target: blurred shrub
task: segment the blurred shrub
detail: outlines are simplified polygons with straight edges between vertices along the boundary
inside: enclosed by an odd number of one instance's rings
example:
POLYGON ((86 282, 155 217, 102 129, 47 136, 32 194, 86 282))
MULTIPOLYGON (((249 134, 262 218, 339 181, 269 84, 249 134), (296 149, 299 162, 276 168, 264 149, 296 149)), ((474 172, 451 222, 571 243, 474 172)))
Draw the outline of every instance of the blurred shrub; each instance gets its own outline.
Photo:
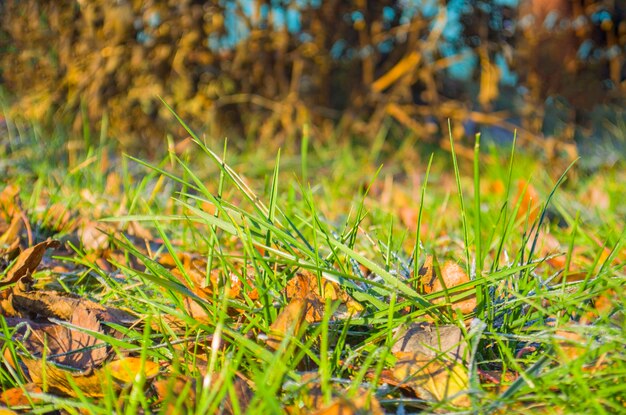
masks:
MULTIPOLYGON (((97 129, 105 118, 111 135, 128 144, 144 146, 162 138, 165 131, 178 131, 172 117, 158 99, 159 95, 195 128, 213 135, 251 136, 279 142, 299 134, 306 123, 318 139, 328 139, 336 133, 373 136, 388 118, 422 138, 440 137, 450 118, 459 129, 468 122, 512 128, 511 114, 535 107, 551 93, 567 96, 563 87, 554 87, 554 77, 566 88, 573 85, 543 65, 549 56, 568 73, 579 74, 589 66, 593 79, 608 66, 613 90, 624 92, 624 50, 626 30, 623 7, 619 1, 550 0, 558 13, 549 27, 545 2, 528 0, 519 23, 515 1, 438 1, 310 0, 280 2, 257 0, 190 1, 88 0, 0 0, 0 76, 4 85, 18 97, 13 114, 47 123, 70 120, 78 130, 86 120, 97 129), (592 66, 579 51, 597 30, 602 35, 589 50, 607 50, 592 66), (505 79, 509 68, 517 69, 523 84, 505 79), (555 29, 560 36, 544 50, 555 29), (531 89, 526 98, 519 91, 520 84, 531 89)), ((598 102, 607 100, 609 88, 603 84, 598 102)), ((527 125, 529 135, 540 132, 540 125, 527 125)), ((575 92, 583 101, 592 99, 584 92, 575 92)))
POLYGON ((523 41, 517 50, 519 71, 524 75, 522 82, 529 89, 528 104, 525 112, 529 121, 542 122, 544 115, 544 101, 550 97, 558 97, 565 100, 573 110, 570 122, 587 123, 590 111, 597 106, 624 97, 626 89, 626 3, 622 0, 528 0, 522 4, 518 23, 519 36, 523 41))

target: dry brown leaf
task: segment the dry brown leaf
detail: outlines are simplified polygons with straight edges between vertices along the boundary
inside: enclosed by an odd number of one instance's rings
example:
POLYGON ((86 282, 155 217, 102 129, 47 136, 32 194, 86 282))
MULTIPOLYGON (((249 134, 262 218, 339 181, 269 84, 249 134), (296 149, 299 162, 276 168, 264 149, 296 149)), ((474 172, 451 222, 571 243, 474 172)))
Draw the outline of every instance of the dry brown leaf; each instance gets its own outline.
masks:
MULTIPOLYGON (((99 366, 107 358, 107 350, 103 341, 78 329, 73 329, 61 325, 49 323, 39 323, 27 322, 29 330, 22 324, 18 331, 19 335, 28 335, 20 340, 31 354, 38 356, 46 355, 49 362, 71 367, 83 371, 99 366)), ((95 314, 84 308, 77 308, 70 319, 71 324, 84 329, 96 332, 101 332, 101 326, 95 314)))
MULTIPOLYGON (((215 295, 220 296, 225 293, 229 298, 236 299, 241 297, 243 289, 242 278, 232 271, 226 275, 223 270, 215 268, 209 273, 209 277, 207 282, 207 264, 206 259, 193 254, 185 253, 181 253, 177 254, 177 258, 182 265, 186 275, 179 269, 173 256, 170 253, 162 255, 159 259, 159 263, 169 268, 171 273, 185 286, 200 298, 212 300, 215 295)), ((183 300, 187 313, 195 319, 201 322, 207 322, 212 321, 213 317, 207 313, 205 309, 192 298, 186 296, 183 300)), ((256 298, 256 289, 248 291, 248 297, 252 299, 256 298)), ((242 270, 244 277, 250 282, 248 270, 242 270)), ((228 311, 235 312, 234 308, 228 311)))
POLYGON ((2 315, 6 318, 16 317, 20 317, 21 315, 13 306, 13 299, 12 290, 0 290, 0 311, 2 315))
POLYGON ((18 257, 17 261, 8 272, 4 280, 0 282, 0 288, 7 285, 13 284, 23 277, 31 274, 37 267, 41 261, 45 253, 48 248, 56 248, 60 246, 60 242, 55 240, 47 240, 23 251, 18 257))
POLYGON ((121 176, 117 172, 113 171, 107 174, 105 185, 105 193, 110 196, 118 198, 123 188, 123 182, 121 176))
POLYGON ((13 306, 18 312, 38 314, 41 318, 50 317, 71 321, 75 311, 82 308, 95 315, 99 322, 109 322, 117 324, 126 325, 133 324, 137 319, 126 311, 111 307, 107 307, 90 300, 71 294, 52 291, 23 291, 14 289, 12 295, 13 306))
MULTIPOLYGON (((27 375, 31 380, 33 384, 47 392, 63 396, 78 397, 77 388, 81 395, 94 398, 102 398, 104 391, 108 386, 118 391, 123 383, 132 382, 137 374, 140 366, 134 358, 126 358, 112 362, 100 368, 79 372, 71 372, 63 369, 49 362, 27 358, 21 358, 21 362, 27 369, 27 375), (107 371, 120 383, 107 384, 108 380, 107 371)), ((144 368, 144 373, 147 378, 153 378, 158 372, 158 364, 146 360, 144 368)))
POLYGON ((43 225, 47 228, 56 232, 69 232, 74 230, 77 224, 77 219, 73 219, 70 211, 67 206, 66 206, 61 203, 54 203, 44 211, 41 218, 43 225))
POLYGON ((236 400, 236 404, 233 400, 230 393, 228 393, 222 404, 224 413, 226 414, 245 413, 254 394, 247 381, 241 374, 237 373, 235 378, 232 381, 232 386, 236 400), (239 412, 235 410, 235 406, 239 408, 239 412))
POLYGON ((401 326, 396 333, 392 350, 393 353, 411 353, 418 352, 426 356, 434 357, 444 355, 453 360, 462 360, 466 357, 465 354, 466 347, 461 329, 453 325, 447 325, 437 326, 427 323, 414 323, 407 326, 401 326))
MULTIPOLYGON (((300 392, 300 396, 296 401, 298 404, 288 408, 287 412, 291 415, 320 414, 384 414, 378 401, 371 391, 361 388, 357 392, 354 397, 348 399, 346 396, 346 390, 340 387, 332 389, 332 400, 327 402, 322 391, 320 378, 318 372, 305 372, 301 374, 300 383, 303 387, 300 392)), ((381 377, 377 380, 381 381, 381 377)))
POLYGON ((326 300, 337 301, 341 302, 339 313, 342 309, 345 314, 355 314, 360 312, 364 309, 362 305, 357 302, 337 284, 322 277, 321 280, 321 291, 317 275, 309 271, 300 271, 292 278, 288 282, 285 288, 286 294, 288 299, 301 298, 306 298, 309 302, 305 318, 307 322, 311 323, 321 321, 324 313, 326 300))
POLYGON ((304 321, 310 305, 308 300, 300 298, 293 298, 285 308, 277 317, 270 327, 270 333, 268 333, 266 343, 272 349, 277 350, 286 335, 297 336, 304 321))
MULTIPOLYGON (((535 251, 539 257, 550 257, 546 262, 555 269, 564 269, 566 262, 565 254, 556 256, 553 255, 561 253, 561 247, 560 243, 555 236, 540 229, 537 239, 538 242, 535 247, 535 251)), ((530 249, 534 242, 534 238, 530 238, 527 244, 527 248, 530 249)))
MULTIPOLYGON (((419 273, 421 290, 426 294, 440 292, 462 284, 468 283, 470 279, 461 266, 454 262, 448 261, 440 268, 441 276, 437 276, 435 268, 433 264, 433 256, 429 255, 426 259, 424 264, 420 269, 419 273)), ((464 314, 469 314, 476 308, 476 298, 475 294, 470 294, 464 298, 453 303, 452 307, 459 310, 464 314)), ((453 294, 455 296, 467 293, 471 293, 475 292, 475 288, 467 288, 469 289, 453 294)), ((439 304, 445 301, 445 298, 436 298, 432 303, 439 304)))
POLYGON ((611 202, 611 198, 607 191, 606 178, 605 176, 598 175, 592 182, 581 196, 580 201, 588 206, 594 207, 599 210, 606 210, 610 208, 611 202))

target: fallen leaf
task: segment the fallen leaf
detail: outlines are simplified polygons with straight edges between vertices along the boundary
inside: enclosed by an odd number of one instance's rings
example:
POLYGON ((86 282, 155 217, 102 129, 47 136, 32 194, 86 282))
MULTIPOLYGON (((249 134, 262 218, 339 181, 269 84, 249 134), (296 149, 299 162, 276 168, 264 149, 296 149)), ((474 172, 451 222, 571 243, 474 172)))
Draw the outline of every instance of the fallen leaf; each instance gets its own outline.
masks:
POLYGON ((95 371, 88 371, 84 373, 79 373, 67 371, 60 368, 51 363, 33 359, 23 358, 21 360, 28 370, 28 375, 33 383, 42 388, 46 392, 73 397, 77 397, 81 395, 98 398, 103 397, 103 378, 95 371))
POLYGON ((266 344, 272 349, 277 350, 285 337, 289 335, 293 336, 297 336, 304 321, 308 309, 310 305, 308 300, 299 298, 293 298, 290 302, 277 317, 270 327, 270 331, 267 336, 266 344))
POLYGON ((112 307, 107 307, 93 301, 72 294, 53 291, 23 291, 15 289, 12 294, 13 296, 13 307, 18 311, 26 313, 36 313, 42 318, 56 318, 68 321, 71 321, 76 309, 84 309, 95 315, 99 322, 109 322, 122 325, 129 325, 135 322, 136 318, 126 311, 112 307))
POLYGON ((417 352, 399 352, 395 354, 398 360, 393 370, 394 376, 408 386, 415 390, 420 398, 432 401, 441 402, 449 400, 454 406, 470 407, 470 400, 466 392, 469 386, 468 369, 458 361, 452 361, 442 358, 437 358, 417 352))
MULTIPOLYGON (((154 381, 153 385, 159 401, 166 409, 165 413, 176 413, 180 411, 180 407, 176 407, 176 402, 183 396, 182 406, 190 412, 194 412, 196 399, 196 382, 194 379, 180 375, 176 375, 163 380, 154 381)), ((219 413, 226 414, 245 413, 254 394, 247 381, 240 373, 236 373, 229 381, 237 403, 233 402, 230 391, 226 394, 221 403, 219 413), (235 406, 239 409, 235 411, 235 406)), ((211 377, 213 389, 222 387, 224 380, 218 373, 211 377)))
MULTIPOLYGON (((448 260, 440 269, 441 274, 439 277, 433 264, 434 260, 432 254, 426 258, 424 265, 419 270, 420 283, 423 293, 428 294, 440 292, 453 287, 470 282, 470 279, 461 266, 456 263, 448 260)), ((469 288, 463 291, 454 293, 454 296, 465 294, 470 294, 452 303, 452 307, 459 310, 464 314, 469 314, 475 309, 476 303, 475 288, 469 288)), ((440 304, 446 300, 445 298, 438 298, 433 300, 433 303, 440 304)))
MULTIPOLYGON (((159 263, 168 268, 173 275, 185 286, 200 298, 213 301, 215 295, 220 296, 225 293, 230 299, 241 299, 243 291, 243 279, 247 280, 248 285, 252 286, 252 280, 249 276, 253 275, 254 269, 242 269, 237 272, 226 272, 222 269, 215 268, 210 272, 207 282, 207 264, 206 259, 195 254, 185 253, 177 253, 177 259, 167 252, 159 257, 159 263), (184 270, 184 274, 179 268, 175 259, 179 260, 184 270)), ((213 316, 209 315, 204 308, 192 298, 186 296, 183 300, 185 309, 190 316, 201 322, 213 322, 213 316)), ((246 292, 249 299, 254 300, 258 298, 258 291, 254 288, 246 292)), ((232 307, 228 312, 237 312, 232 307)))
POLYGON ((611 202, 610 196, 606 190, 607 189, 606 176, 598 175, 587 188, 587 190, 580 196, 580 200, 587 205, 602 211, 610 208, 611 202))
POLYGON ((77 225, 77 219, 72 219, 72 215, 69 209, 61 203, 54 203, 45 210, 40 220, 45 228, 58 233, 63 232, 70 232, 74 230, 77 225))
POLYGON ((365 393, 358 395, 352 399, 348 399, 344 397, 339 397, 333 400, 331 404, 324 408, 313 413, 316 415, 357 415, 362 414, 381 415, 385 414, 380 404, 376 398, 370 394, 365 393))
POLYGON ((4 280, 0 282, 0 287, 12 284, 16 282, 23 277, 31 274, 37 267, 41 261, 45 253, 48 248, 56 248, 60 246, 60 242, 55 240, 47 240, 25 250, 18 256, 17 261, 14 265, 8 272, 4 280))
POLYGON ((107 365, 112 376, 117 380, 124 383, 132 383, 136 378, 138 376, 142 374, 146 379, 150 379, 156 376, 159 372, 159 366, 157 363, 137 357, 125 357, 111 362, 107 365))
POLYGON ((286 294, 288 299, 301 299, 305 298, 309 301, 305 317, 306 321, 310 323, 318 322, 322 320, 324 313, 326 300, 336 301, 340 301, 340 305, 334 316, 335 318, 342 313, 346 316, 356 314, 360 312, 364 309, 362 305, 356 301, 336 283, 319 276, 314 273, 307 271, 299 271, 289 280, 285 288, 286 294))
POLYGON ((465 342, 460 329, 456 326, 448 325, 439 327, 426 323, 411 325, 407 328, 401 328, 396 335, 396 339, 392 351, 398 360, 392 371, 394 377, 405 385, 414 389, 421 398, 433 401, 442 401, 450 399, 452 404, 459 406, 469 406, 469 396, 460 393, 468 389, 468 371, 463 363, 465 356, 465 342))
MULTIPOLYGON (((338 414, 383 414, 380 404, 371 391, 361 388, 349 399, 345 396, 347 391, 341 386, 332 388, 331 402, 326 401, 321 385, 320 374, 317 371, 313 372, 302 372, 298 383, 302 386, 299 389, 299 395, 295 400, 297 404, 289 407, 287 411, 290 415, 321 414, 327 415, 338 414)), ((377 379, 382 382, 382 377, 377 379)))
MULTIPOLYGON (((35 324, 28 322, 29 331, 22 324, 17 333, 24 338, 19 339, 33 356, 41 356, 46 355, 49 362, 74 368, 83 371, 99 366, 107 358, 107 349, 103 341, 79 329, 74 329, 57 324, 47 323, 35 324)), ((69 321, 73 325, 89 331, 100 332, 101 327, 96 315, 88 310, 80 307, 74 311, 69 321)))
MULTIPOLYGON (((41 388, 45 392, 63 396, 77 397, 84 396, 95 398, 100 398, 104 396, 104 391, 108 388, 119 391, 123 383, 131 382, 137 374, 140 366, 137 362, 138 358, 125 358, 114 361, 98 368, 79 372, 69 371, 59 367, 50 362, 21 357, 21 361, 27 370, 27 376, 35 386, 41 388), (106 373, 108 372, 121 383, 107 384, 109 378, 106 373)), ((146 360, 144 368, 146 377, 151 378, 158 374, 158 364, 146 360)))
POLYGON ((29 397, 30 393, 38 394, 43 392, 40 387, 33 383, 29 383, 19 387, 14 387, 3 391, 0 397, 0 402, 8 406, 27 406, 36 403, 41 402, 40 398, 29 397))
POLYGON ((461 329, 453 325, 444 325, 438 326, 427 323, 414 323, 407 326, 400 326, 397 330, 394 339, 394 344, 392 348, 392 353, 409 353, 418 352, 424 355, 434 357, 444 354, 451 359, 463 360, 465 357, 466 346, 461 329))
POLYGON ((222 403, 223 413, 228 414, 245 413, 252 399, 254 394, 247 381, 241 374, 237 373, 234 379, 231 380, 231 386, 234 393, 235 400, 232 399, 231 393, 228 393, 226 397, 222 403), (234 409, 238 407, 238 411, 234 409))

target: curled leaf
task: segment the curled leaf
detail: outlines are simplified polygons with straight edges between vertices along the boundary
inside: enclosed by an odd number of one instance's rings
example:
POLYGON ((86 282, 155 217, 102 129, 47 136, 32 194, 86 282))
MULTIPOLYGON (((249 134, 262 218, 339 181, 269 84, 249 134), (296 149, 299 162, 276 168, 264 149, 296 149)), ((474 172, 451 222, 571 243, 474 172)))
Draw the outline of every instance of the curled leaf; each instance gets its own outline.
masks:
POLYGON ((60 242, 56 240, 47 240, 25 250, 19 255, 15 264, 8 272, 4 281, 0 282, 0 287, 1 287, 15 283, 23 277, 31 274, 37 267, 43 258, 45 251, 49 248, 56 248, 60 246, 60 242))

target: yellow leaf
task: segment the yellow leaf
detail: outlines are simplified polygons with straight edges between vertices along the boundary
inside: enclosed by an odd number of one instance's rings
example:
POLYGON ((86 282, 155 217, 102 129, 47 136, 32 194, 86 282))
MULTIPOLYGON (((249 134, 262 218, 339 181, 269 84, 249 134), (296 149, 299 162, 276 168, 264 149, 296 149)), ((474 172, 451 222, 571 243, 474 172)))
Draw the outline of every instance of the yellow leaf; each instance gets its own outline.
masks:
POLYGON ((451 360, 429 356, 419 352, 408 353, 400 352, 395 354, 399 359, 393 370, 394 377, 416 391, 420 397, 427 400, 440 402, 448 400, 455 406, 468 407, 470 403, 468 395, 462 392, 467 390, 469 385, 467 368, 458 360, 451 360))
POLYGON ((157 375, 159 371, 159 365, 155 362, 144 360, 142 368, 142 359, 138 357, 127 357, 112 362, 107 366, 115 379, 125 383, 131 383, 138 375, 142 374, 147 378, 151 378, 157 375))
POLYGON ((30 377, 33 383, 47 392, 68 396, 78 397, 76 390, 80 390, 80 393, 85 396, 94 398, 103 397, 102 384, 102 380, 96 371, 85 374, 78 374, 68 371, 59 368, 53 364, 37 360, 24 358, 22 361, 27 368, 30 377))

